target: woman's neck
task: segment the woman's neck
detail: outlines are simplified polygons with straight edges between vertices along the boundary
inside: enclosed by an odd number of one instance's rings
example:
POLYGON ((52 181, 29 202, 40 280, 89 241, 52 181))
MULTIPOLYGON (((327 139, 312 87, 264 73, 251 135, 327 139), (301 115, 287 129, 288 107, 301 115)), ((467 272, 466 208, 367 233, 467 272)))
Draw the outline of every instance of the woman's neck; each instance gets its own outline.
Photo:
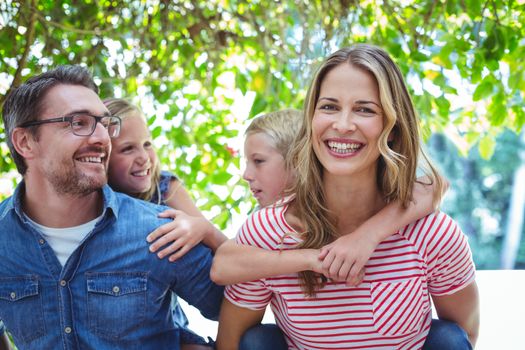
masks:
POLYGON ((368 176, 359 178, 355 177, 351 178, 347 177, 325 176, 323 180, 326 198, 326 204, 328 209, 335 215, 337 231, 340 235, 348 233, 353 231, 383 208, 386 204, 377 186, 376 180, 376 176, 368 176))

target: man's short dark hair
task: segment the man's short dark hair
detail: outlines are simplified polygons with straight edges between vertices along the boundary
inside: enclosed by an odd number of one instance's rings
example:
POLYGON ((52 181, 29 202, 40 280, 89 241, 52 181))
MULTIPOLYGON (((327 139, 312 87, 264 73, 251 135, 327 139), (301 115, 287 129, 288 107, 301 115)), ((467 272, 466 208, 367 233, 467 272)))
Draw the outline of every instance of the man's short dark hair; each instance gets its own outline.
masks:
MULTIPOLYGON (((73 65, 64 65, 31 78, 18 87, 11 90, 4 102, 2 113, 7 143, 16 166, 19 173, 24 175, 27 170, 27 166, 22 156, 14 148, 11 138, 12 131, 18 126, 30 121, 38 120, 39 116, 42 112, 43 100, 48 90, 59 84, 76 85, 84 86, 94 91, 98 94, 98 88, 94 82, 90 72, 84 67, 73 65)), ((36 138, 37 136, 37 128, 30 126, 30 130, 36 138)))

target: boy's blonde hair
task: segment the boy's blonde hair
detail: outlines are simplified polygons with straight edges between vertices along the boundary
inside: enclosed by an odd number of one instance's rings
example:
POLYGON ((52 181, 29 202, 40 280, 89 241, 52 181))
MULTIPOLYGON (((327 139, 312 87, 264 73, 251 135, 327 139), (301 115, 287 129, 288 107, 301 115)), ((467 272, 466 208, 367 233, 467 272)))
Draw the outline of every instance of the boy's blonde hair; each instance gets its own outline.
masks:
MULTIPOLYGON (((132 116, 137 115, 141 117, 147 122, 146 118, 140 108, 133 104, 129 101, 125 99, 119 98, 109 98, 102 101, 112 115, 120 117, 122 121, 126 118, 132 116)), ((152 170, 151 184, 150 188, 146 191, 133 196, 146 201, 150 201, 159 188, 160 176, 160 162, 157 160, 154 167, 152 170)), ((111 179, 108 179, 109 184, 112 185, 111 179)), ((162 194, 158 193, 158 197, 160 198, 162 194)))
POLYGON ((299 130, 303 122, 303 114, 301 111, 293 109, 286 109, 261 115, 253 119, 245 132, 245 136, 247 136, 258 133, 262 133, 270 137, 273 142, 273 145, 284 158, 287 170, 291 169, 289 153, 291 150, 299 130))

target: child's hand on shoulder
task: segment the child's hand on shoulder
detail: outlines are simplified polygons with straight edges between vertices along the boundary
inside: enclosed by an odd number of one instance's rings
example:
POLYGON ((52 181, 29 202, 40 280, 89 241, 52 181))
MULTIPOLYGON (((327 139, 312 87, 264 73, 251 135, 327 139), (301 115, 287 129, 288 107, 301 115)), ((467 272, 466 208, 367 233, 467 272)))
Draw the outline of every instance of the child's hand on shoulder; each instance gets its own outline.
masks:
POLYGON ((189 251, 203 240, 210 231, 214 229, 210 222, 203 217, 199 216, 191 216, 182 211, 174 209, 168 209, 158 215, 159 217, 168 218, 173 218, 173 221, 159 227, 147 236, 147 241, 151 243, 149 248, 152 253, 157 253, 157 256, 161 259, 169 255, 169 261, 173 262, 185 255, 189 251))

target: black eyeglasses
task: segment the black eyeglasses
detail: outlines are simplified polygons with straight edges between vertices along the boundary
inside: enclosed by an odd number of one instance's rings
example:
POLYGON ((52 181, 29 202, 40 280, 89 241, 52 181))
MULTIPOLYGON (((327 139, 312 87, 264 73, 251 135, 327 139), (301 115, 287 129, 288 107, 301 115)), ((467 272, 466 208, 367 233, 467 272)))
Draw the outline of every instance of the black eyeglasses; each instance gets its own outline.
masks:
POLYGON ((69 122, 73 134, 79 136, 90 136, 94 133, 97 123, 101 123, 104 128, 108 130, 109 135, 112 139, 119 136, 121 125, 121 120, 119 117, 110 115, 106 116, 97 116, 86 113, 79 113, 69 116, 26 122, 18 127, 25 128, 50 123, 65 122, 69 122))

